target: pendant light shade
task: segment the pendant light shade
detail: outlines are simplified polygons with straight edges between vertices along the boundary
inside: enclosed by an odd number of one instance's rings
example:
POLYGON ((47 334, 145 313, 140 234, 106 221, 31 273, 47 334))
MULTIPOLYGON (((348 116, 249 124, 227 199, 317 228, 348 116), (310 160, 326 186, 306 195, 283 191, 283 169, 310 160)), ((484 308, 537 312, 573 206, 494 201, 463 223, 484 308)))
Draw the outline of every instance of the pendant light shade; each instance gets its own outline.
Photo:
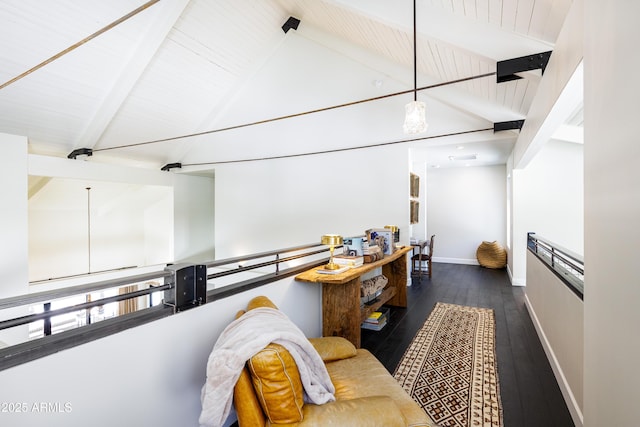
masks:
POLYGON ((426 107, 424 102, 420 101, 412 101, 405 105, 405 119, 403 129, 405 134, 413 134, 425 132, 428 126, 426 122, 426 107))

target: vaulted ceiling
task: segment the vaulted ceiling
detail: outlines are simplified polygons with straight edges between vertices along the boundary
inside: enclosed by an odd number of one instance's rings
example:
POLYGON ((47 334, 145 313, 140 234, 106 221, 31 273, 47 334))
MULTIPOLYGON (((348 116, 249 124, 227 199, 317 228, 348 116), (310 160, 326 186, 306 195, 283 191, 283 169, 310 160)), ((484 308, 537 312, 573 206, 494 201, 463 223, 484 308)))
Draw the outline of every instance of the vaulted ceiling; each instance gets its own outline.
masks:
POLYGON ((428 131, 410 143, 402 132, 404 106, 414 95, 388 95, 413 89, 413 4, 411 0, 156 0, 93 0, 73 1, 9 0, 0 2, 0 132, 28 136, 30 152, 64 157, 77 147, 94 149, 93 161, 117 162, 155 168, 177 161, 193 168, 213 168, 218 163, 373 146, 380 144, 404 143, 436 164, 457 146, 465 146, 487 165, 504 163, 517 136, 517 131, 492 132, 493 122, 525 119, 540 82, 540 72, 524 72, 518 80, 498 84, 494 75, 449 84, 439 84, 495 72, 499 61, 552 50, 572 0, 416 0, 418 87, 439 86, 420 91, 417 97, 427 103, 428 131), (285 33, 281 27, 290 16, 300 19, 299 27, 285 33), (441 136, 461 132, 471 132, 454 138, 441 136))

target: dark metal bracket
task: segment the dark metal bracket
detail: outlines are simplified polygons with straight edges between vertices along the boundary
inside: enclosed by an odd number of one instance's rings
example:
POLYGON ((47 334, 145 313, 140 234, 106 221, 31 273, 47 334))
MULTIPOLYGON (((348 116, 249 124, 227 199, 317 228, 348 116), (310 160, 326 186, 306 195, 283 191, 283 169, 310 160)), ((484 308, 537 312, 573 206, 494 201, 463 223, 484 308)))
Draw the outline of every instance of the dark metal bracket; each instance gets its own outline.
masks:
POLYGON ((521 130, 525 121, 524 119, 522 120, 517 120, 501 122, 494 123, 494 132, 502 131, 507 130, 512 130, 516 129, 521 130))
POLYGON ((162 167, 161 170, 164 171, 169 171, 174 168, 182 168, 182 164, 178 162, 176 163, 169 163, 162 167))
POLYGON ((172 287, 164 291, 164 304, 173 307, 175 312, 183 311, 206 303, 207 279, 207 265, 177 264, 168 266, 164 270, 172 273, 172 275, 164 278, 164 284, 172 285, 172 287))
POLYGON ((75 159, 79 156, 88 156, 86 157, 92 156, 93 152, 94 151, 90 148, 81 148, 73 150, 70 154, 68 154, 67 158, 71 159, 75 159))
POLYGON ((300 20, 292 16, 291 15, 283 25, 282 27, 281 27, 285 34, 291 29, 297 30, 298 26, 299 26, 300 20))
POLYGON ((545 70, 552 52, 552 51, 540 53, 497 62, 497 71, 496 75, 497 83, 500 83, 513 80, 522 79, 516 73, 538 69, 541 69, 543 75, 545 70))

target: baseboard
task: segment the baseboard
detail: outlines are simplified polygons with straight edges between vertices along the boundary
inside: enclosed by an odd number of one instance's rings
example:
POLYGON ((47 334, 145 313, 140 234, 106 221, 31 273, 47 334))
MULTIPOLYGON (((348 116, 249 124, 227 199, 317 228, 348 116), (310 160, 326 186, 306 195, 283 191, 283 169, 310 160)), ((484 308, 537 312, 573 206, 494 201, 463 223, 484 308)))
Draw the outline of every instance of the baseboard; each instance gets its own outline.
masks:
POLYGON ((434 257, 432 261, 435 263, 449 263, 454 264, 475 265, 479 265, 477 259, 470 259, 450 258, 434 257))
POLYGON ((547 338, 536 314, 526 294, 525 295, 525 304, 541 342, 544 350, 557 380, 566 404, 576 427, 583 427, 584 422, 582 412, 573 394, 560 365, 547 338))
POLYGON ((522 287, 526 286, 526 280, 520 279, 515 279, 509 266, 508 264, 506 267, 509 278, 510 281, 512 286, 518 286, 522 287))

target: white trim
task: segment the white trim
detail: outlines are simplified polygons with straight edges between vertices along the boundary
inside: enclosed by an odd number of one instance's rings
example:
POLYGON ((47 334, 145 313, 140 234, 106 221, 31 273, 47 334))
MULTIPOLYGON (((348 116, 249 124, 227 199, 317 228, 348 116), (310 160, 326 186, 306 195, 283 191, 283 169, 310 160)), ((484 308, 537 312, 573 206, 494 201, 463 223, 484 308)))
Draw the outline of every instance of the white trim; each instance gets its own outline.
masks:
POLYGON ((464 264, 467 265, 479 265, 478 261, 475 259, 450 258, 434 257, 432 261, 432 262, 439 263, 464 264))
POLYGON ((584 422, 583 415, 568 382, 548 340, 543 330, 535 311, 526 294, 525 295, 525 303, 533 323, 553 371, 558 381, 558 384, 573 420, 576 427, 583 427, 584 422))
POLYGON ((522 287, 526 286, 526 280, 520 279, 514 279, 511 269, 509 265, 506 266, 506 267, 509 278, 510 281, 512 286, 518 286, 522 287))

